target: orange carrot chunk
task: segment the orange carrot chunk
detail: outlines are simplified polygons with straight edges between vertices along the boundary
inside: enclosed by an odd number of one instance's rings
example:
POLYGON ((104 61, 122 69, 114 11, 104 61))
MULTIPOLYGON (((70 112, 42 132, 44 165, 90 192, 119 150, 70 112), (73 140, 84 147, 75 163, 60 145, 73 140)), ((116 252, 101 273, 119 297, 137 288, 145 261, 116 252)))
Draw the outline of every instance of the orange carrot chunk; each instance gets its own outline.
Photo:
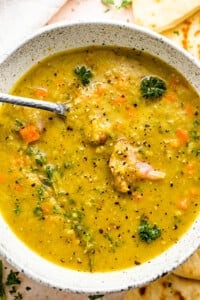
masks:
POLYGON ((48 94, 48 90, 47 89, 42 87, 39 87, 35 89, 35 96, 40 99, 45 99, 46 98, 48 94))
POLYGON ((125 97, 117 97, 112 99, 112 103, 117 106, 121 106, 122 105, 127 101, 125 97))
POLYGON ((168 101, 173 102, 176 100, 176 97, 174 93, 168 93, 170 92, 166 93, 165 97, 168 101))
POLYGON ((177 137, 181 144, 185 144, 187 143, 189 139, 189 135, 187 130, 181 129, 177 129, 176 133, 177 137))
POLYGON ((190 202, 188 198, 186 197, 181 199, 177 202, 177 208, 184 211, 188 209, 189 205, 189 201, 190 202))
POLYGON ((40 135, 39 131, 35 125, 27 125, 27 126, 22 128, 19 132, 23 140, 27 142, 28 143, 30 143, 36 141, 40 139, 40 135))
POLYGON ((193 174, 195 170, 196 164, 192 162, 191 162, 187 164, 185 168, 185 170, 188 175, 192 175, 193 174))
POLYGON ((0 175, 0 183, 5 183, 6 181, 6 179, 5 175, 1 174, 0 175))
POLYGON ((21 192, 23 190, 23 186, 19 184, 16 184, 14 188, 15 191, 17 192, 21 192))

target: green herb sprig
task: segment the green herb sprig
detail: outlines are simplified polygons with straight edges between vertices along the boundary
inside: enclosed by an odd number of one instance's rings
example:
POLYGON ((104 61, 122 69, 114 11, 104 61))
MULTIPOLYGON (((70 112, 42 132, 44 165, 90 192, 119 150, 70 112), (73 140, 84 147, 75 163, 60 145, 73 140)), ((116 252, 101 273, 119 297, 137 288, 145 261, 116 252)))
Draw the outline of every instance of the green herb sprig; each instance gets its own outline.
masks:
POLYGON ((165 94, 167 88, 165 82, 161 79, 157 77, 151 76, 147 76, 143 78, 140 84, 140 89, 142 96, 143 97, 147 99, 157 99, 164 95, 164 92, 165 94))
POLYGON ((19 272, 15 272, 11 270, 7 277, 6 285, 13 285, 20 284, 21 282, 21 281, 18 276, 19 274, 19 272))
POLYGON ((138 231, 140 239, 148 243, 150 243, 154 240, 160 237, 161 235, 161 229, 155 224, 152 226, 148 223, 146 219, 142 218, 144 219, 141 219, 138 229, 138 231))
POLYGON ((131 6, 132 4, 132 0, 122 0, 120 5, 119 8, 127 8, 131 6))
POLYGON ((120 4, 119 5, 115 5, 115 1, 113 0, 101 0, 101 1, 103 4, 108 6, 111 5, 115 6, 115 8, 119 9, 123 8, 127 8, 132 5, 132 0, 122 0, 120 4))
POLYGON ((93 75, 90 69, 89 69, 84 66, 77 66, 74 70, 74 72, 77 76, 81 82, 83 86, 85 86, 89 84, 90 83, 90 79, 91 79, 93 75))
POLYGON ((103 299, 104 295, 103 294, 101 295, 92 295, 88 296, 88 300, 94 300, 98 299, 100 299, 98 300, 103 299))
POLYGON ((101 2, 105 5, 114 5, 115 4, 114 0, 101 0, 101 2))

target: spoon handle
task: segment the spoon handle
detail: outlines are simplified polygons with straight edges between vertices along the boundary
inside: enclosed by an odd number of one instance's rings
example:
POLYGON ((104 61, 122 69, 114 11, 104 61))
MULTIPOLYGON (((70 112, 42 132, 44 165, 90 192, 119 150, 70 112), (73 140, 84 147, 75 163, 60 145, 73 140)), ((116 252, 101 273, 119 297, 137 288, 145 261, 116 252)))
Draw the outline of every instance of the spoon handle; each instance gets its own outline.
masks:
POLYGON ((67 105, 66 108, 63 102, 63 104, 59 103, 55 103, 46 101, 39 100, 28 98, 17 96, 10 95, 8 94, 0 93, 0 102, 3 102, 12 104, 17 105, 24 106, 41 109, 57 113, 57 114, 64 115, 67 110, 68 110, 67 105))

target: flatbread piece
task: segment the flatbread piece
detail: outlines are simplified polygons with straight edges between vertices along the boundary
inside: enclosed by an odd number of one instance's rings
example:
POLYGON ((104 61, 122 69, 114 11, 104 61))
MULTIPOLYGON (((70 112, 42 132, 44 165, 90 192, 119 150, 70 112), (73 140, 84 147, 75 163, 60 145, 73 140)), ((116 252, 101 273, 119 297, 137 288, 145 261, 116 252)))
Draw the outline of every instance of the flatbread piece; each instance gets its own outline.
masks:
MULTIPOLYGON (((200 249, 198 249, 188 260, 172 272, 175 274, 179 276, 191 279, 200 280, 200 249)), ((200 286, 200 281, 199 284, 200 286)))
POLYGON ((172 274, 166 276, 153 282, 146 286, 139 288, 131 290, 125 294, 124 300, 200 300, 200 282, 196 280, 191 280, 179 277, 172 274))
POLYGON ((200 11, 198 11, 198 12, 189 18, 187 19, 177 26, 169 30, 163 32, 161 33, 176 43, 181 46, 189 52, 198 59, 200 60, 200 11))
POLYGON ((142 0, 133 0, 133 8, 134 22, 139 25, 146 27, 155 31, 160 32, 174 27, 190 16, 196 12, 200 9, 200 0, 142 0))

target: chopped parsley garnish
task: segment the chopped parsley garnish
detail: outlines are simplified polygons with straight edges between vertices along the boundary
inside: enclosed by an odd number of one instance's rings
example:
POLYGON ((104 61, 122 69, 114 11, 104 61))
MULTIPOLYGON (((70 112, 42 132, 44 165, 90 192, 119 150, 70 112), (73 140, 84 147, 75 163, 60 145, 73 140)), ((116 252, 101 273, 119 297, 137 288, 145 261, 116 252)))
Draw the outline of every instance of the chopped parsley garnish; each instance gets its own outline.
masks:
POLYGON ((90 82, 91 77, 93 76, 91 70, 86 68, 85 66, 77 66, 74 70, 74 72, 77 76, 81 82, 84 86, 88 85, 90 82))
POLYGON ((196 148, 198 149, 194 149, 191 151, 195 156, 199 156, 200 154, 200 149, 196 148))
POLYGON ((1 260, 0 261, 0 300, 6 300, 5 292, 4 288, 3 279, 3 264, 1 260))
POLYGON ((44 198, 44 192, 45 188, 42 184, 37 190, 37 194, 40 201, 42 201, 44 198))
POLYGON ((120 5, 119 8, 128 8, 131 4, 132 6, 132 0, 122 0, 120 5))
POLYGON ((33 211, 34 215, 40 219, 41 220, 42 220, 44 216, 43 211, 41 206, 37 205, 34 209, 33 211))
POLYGON ((197 130, 191 130, 190 133, 191 138, 194 140, 200 140, 200 138, 199 131, 197 130))
POLYGON ((52 179, 53 173, 53 169, 51 165, 47 165, 45 171, 46 174, 49 179, 52 179))
POLYGON ((15 272, 11 270, 7 277, 6 285, 14 285, 22 283, 20 282, 22 281, 18 278, 19 272, 15 272))
POLYGON ((76 236, 80 241, 80 246, 84 249, 84 253, 87 254, 88 260, 88 265, 90 269, 90 271, 92 271, 93 265, 93 256, 95 252, 95 243, 93 237, 93 235, 88 227, 85 223, 84 221, 85 215, 81 210, 74 208, 70 211, 64 214, 64 218, 70 222, 71 226, 71 228, 74 232, 76 236))
POLYGON ((114 5, 114 3, 115 5, 114 0, 101 0, 104 5, 114 5))
POLYGON ((26 154, 30 156, 31 156, 35 154, 35 149, 31 147, 28 147, 26 151, 26 154))
POLYGON ((140 222, 138 229, 138 231, 140 239, 148 243, 150 243, 154 240, 160 237, 161 235, 161 229, 155 224, 152 226, 150 226, 146 219, 142 219, 140 222))
POLYGON ((177 35, 180 35, 180 33, 181 32, 177 31, 172 32, 177 35))
POLYGON ((16 203, 14 209, 15 214, 18 215, 21 213, 21 209, 19 203, 16 203))
POLYGON ((23 297, 21 293, 19 291, 15 296, 14 300, 19 300, 23 299, 23 297))
POLYGON ((53 183, 52 180, 47 177, 48 178, 43 178, 42 183, 47 186, 52 187, 53 187, 53 183))
POLYGON ((20 120, 16 119, 15 122, 16 127, 19 129, 21 129, 24 125, 20 120))
POLYGON ((42 154, 38 154, 37 156, 36 154, 35 161, 38 165, 43 166, 46 162, 46 157, 42 154))
POLYGON ((92 300, 101 299, 105 296, 103 294, 101 295, 92 295, 88 296, 88 300, 92 300))
POLYGON ((189 131, 191 138, 196 141, 199 140, 200 140, 199 128, 200 126, 200 121, 196 119, 196 120, 193 121, 193 126, 192 130, 189 131))
POLYGON ((152 76, 148 76, 143 78, 140 84, 140 89, 142 96, 143 97, 147 99, 157 99, 161 97, 166 91, 166 86, 165 82, 161 79, 157 77, 152 76))
POLYGON ((122 8, 128 8, 131 4, 132 6, 132 0, 122 0, 120 4, 118 5, 120 6, 116 5, 115 6, 115 1, 113 0, 101 0, 101 2, 105 5, 112 5, 119 9, 122 8))
MULTIPOLYGON (((14 296, 13 300, 14 299, 18 300, 23 299, 22 294, 18 292, 17 294, 17 287, 15 287, 21 283, 21 281, 18 276, 19 274, 19 272, 15 272, 11 270, 10 271, 8 275, 5 284, 10 287, 11 285, 11 288, 8 292, 14 296)), ((7 300, 6 295, 4 287, 3 276, 3 264, 1 260, 0 262, 0 300, 7 300)))
POLYGON ((64 166, 65 169, 72 169, 74 166, 72 162, 68 161, 66 162, 65 162, 63 166, 64 166))
POLYGON ((43 184, 51 187, 53 186, 53 182, 52 179, 54 170, 52 166, 51 165, 47 165, 45 168, 45 175, 48 177, 43 178, 43 184))

